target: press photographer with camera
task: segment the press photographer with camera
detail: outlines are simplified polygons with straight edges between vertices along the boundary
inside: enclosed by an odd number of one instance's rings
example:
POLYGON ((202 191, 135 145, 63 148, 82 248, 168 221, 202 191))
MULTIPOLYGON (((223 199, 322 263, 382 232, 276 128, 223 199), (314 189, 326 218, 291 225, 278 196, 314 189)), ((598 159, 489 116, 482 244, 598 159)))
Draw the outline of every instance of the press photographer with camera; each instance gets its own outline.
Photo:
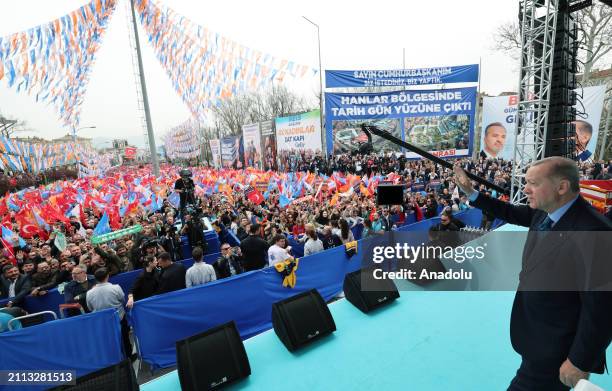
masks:
POLYGON ((191 246, 193 249, 197 246, 202 248, 204 254, 206 254, 207 248, 207 243, 204 237, 204 228, 202 223, 198 215, 194 210, 190 208, 186 208, 184 212, 184 225, 181 230, 181 235, 186 235, 191 246))
POLYGON ((179 193, 180 199, 180 210, 182 213, 188 204, 196 205, 194 193, 195 185, 191 177, 192 173, 188 169, 184 169, 179 172, 180 178, 175 182, 174 189, 175 192, 179 193))
POLYGON ((177 231, 177 228, 173 224, 167 223, 162 226, 162 235, 160 238, 160 243, 163 248, 167 252, 171 255, 173 261, 177 261, 183 259, 181 252, 181 248, 180 237, 177 231))

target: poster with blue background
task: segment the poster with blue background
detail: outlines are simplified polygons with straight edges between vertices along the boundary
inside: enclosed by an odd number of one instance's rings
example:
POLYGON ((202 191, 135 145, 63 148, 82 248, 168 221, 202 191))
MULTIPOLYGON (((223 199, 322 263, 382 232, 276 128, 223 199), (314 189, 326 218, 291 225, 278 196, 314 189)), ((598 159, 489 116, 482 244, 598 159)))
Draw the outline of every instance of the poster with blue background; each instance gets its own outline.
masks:
MULTIPOLYGON (((439 90, 407 90, 379 93, 325 93, 327 154, 347 153, 358 150, 360 145, 368 140, 360 129, 362 123, 373 124, 412 144, 420 147, 437 156, 444 157, 459 157, 471 155, 477 91, 476 87, 439 90)), ((373 135, 373 145, 376 152, 402 151, 401 147, 396 146, 373 135)), ((420 158, 416 153, 406 152, 407 158, 420 158)))
POLYGON ((478 82, 479 64, 471 64, 469 65, 407 69, 385 70, 326 70, 325 74, 326 88, 353 87, 377 87, 412 86, 457 83, 473 83, 478 82))

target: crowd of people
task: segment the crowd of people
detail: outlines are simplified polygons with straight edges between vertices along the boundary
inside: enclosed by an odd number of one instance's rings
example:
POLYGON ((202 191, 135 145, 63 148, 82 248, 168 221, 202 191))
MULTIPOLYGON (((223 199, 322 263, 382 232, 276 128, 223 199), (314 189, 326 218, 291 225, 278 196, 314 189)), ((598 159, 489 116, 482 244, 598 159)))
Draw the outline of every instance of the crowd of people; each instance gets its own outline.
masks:
MULTIPOLYGON (((271 266, 294 256, 288 237, 304 244, 304 256, 354 241, 353 228, 363 226, 361 237, 377 235, 401 226, 409 220, 416 221, 440 216, 440 223, 434 230, 445 231, 460 230, 462 223, 452 215, 470 207, 467 198, 456 188, 452 171, 425 160, 408 160, 395 154, 342 154, 327 159, 305 157, 293 160, 292 168, 327 175, 337 172, 371 178, 382 175, 393 183, 405 183, 407 188, 402 205, 378 207, 374 197, 366 191, 351 190, 341 193, 314 189, 288 205, 282 206, 280 189, 272 189, 262 202, 256 203, 244 192, 235 192, 230 203, 226 193, 198 194, 196 198, 197 210, 187 208, 179 215, 180 208, 170 202, 170 197, 166 197, 158 211, 141 210, 121 218, 121 227, 142 226, 141 232, 96 245, 91 244, 94 231, 102 217, 97 209, 83 207, 81 216, 70 215, 69 221, 56 221, 47 237, 34 236, 24 240, 25 244, 9 249, 5 242, 1 258, 0 297, 8 297, 7 307, 22 307, 26 296, 40 296, 59 286, 67 303, 78 303, 86 312, 100 307, 88 293, 112 276, 127 271, 142 269, 130 290, 126 305, 130 309, 136 301, 155 295, 206 283, 245 272, 271 266), (203 216, 214 222, 218 230, 231 230, 240 241, 239 247, 222 242, 219 257, 211 266, 202 261, 207 250, 201 223, 197 216, 203 216), (187 236, 193 252, 189 254, 182 254, 181 235, 187 236), (178 260, 194 258, 194 265, 187 269, 178 260), (57 245, 57 234, 66 238, 65 249, 57 245)), ((457 160, 461 166, 508 190, 513 166, 507 161, 481 158, 474 160, 465 158, 457 160)), ((612 162, 580 163, 579 168, 585 179, 609 178, 612 162)), ((489 230, 494 218, 484 213, 482 227, 489 230)), ((481 188, 496 198, 507 199, 505 195, 481 188)))
POLYGON ((36 174, 28 172, 16 172, 18 173, 6 172, 0 169, 0 194, 5 194, 8 192, 13 192, 25 189, 33 186, 36 187, 55 181, 76 179, 78 175, 76 168, 66 167, 58 167, 42 171, 36 174))

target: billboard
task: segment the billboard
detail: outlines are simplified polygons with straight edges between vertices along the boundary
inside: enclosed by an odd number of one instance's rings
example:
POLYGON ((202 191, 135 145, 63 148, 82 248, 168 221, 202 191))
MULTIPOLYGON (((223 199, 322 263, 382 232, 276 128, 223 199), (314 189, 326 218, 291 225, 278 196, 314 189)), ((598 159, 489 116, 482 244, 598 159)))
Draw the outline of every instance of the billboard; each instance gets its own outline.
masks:
POLYGON ((261 160, 262 154, 260 129, 258 123, 242 125, 244 149, 244 162, 247 167, 261 168, 261 160))
MULTIPOLYGON (((446 157, 468 156, 471 150, 476 100, 476 87, 441 90, 406 90, 380 93, 326 93, 327 154, 345 150, 357 150, 364 140, 359 129, 361 123, 374 123, 387 130, 399 138, 424 149, 437 156, 446 157)), ((373 141, 374 146, 386 150, 386 146, 374 136, 373 141)), ((412 152, 406 152, 407 158, 419 158, 420 156, 412 152)), ((398 147, 389 145, 389 150, 402 150, 398 147)))
POLYGON ((225 137, 220 140, 221 148, 221 163, 223 168, 243 169, 243 163, 241 157, 241 152, 242 148, 241 144, 242 138, 238 136, 232 136, 230 137, 225 137))
POLYGON ((214 167, 218 168, 221 167, 221 157, 220 140, 218 139, 211 139, 209 141, 213 163, 214 167))
POLYGON ((585 87, 576 91, 582 104, 578 103, 574 106, 577 112, 575 124, 576 134, 576 156, 579 161, 592 161, 594 153, 596 152, 599 129, 606 89, 604 84, 599 86, 585 87))
POLYGON ((514 152, 516 140, 516 116, 518 108, 518 95, 507 95, 509 96, 487 97, 483 97, 482 119, 482 123, 480 143, 480 156, 487 158, 501 158, 505 160, 510 160, 514 159, 514 152))
MULTIPOLYGON (((481 147, 480 156, 488 158, 502 158, 506 160, 514 159, 514 152, 516 140, 516 116, 518 108, 518 95, 513 95, 496 97, 484 97, 481 134, 481 147)), ((599 127, 602 113, 605 94, 605 86, 593 86, 575 90, 582 102, 575 105, 576 111, 576 148, 575 152, 578 160, 583 161, 591 160, 593 155, 596 151, 599 127)))
POLYGON ((320 117, 320 110, 313 111, 287 117, 275 118, 277 149, 279 154, 282 152, 293 152, 300 151, 313 153, 322 151, 320 117))
POLYGON ((270 120, 260 122, 261 140, 261 144, 263 152, 262 161, 263 159, 263 166, 264 170, 277 170, 277 161, 276 163, 277 155, 276 140, 274 126, 274 122, 270 120))
POLYGON ((465 83, 478 82, 478 64, 457 66, 421 68, 415 69, 379 70, 325 70, 326 88, 351 87, 382 87, 405 86, 457 83, 465 83))

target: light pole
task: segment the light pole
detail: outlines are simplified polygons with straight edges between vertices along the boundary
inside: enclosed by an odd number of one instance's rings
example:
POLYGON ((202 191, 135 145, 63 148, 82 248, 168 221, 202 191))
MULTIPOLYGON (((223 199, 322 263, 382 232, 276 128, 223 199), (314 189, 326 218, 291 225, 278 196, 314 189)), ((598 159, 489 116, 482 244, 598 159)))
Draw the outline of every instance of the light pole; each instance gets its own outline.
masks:
POLYGON ((323 154, 326 158, 327 154, 325 148, 325 144, 324 142, 325 136, 323 120, 323 87, 322 76, 321 55, 320 34, 320 30, 319 25, 315 23, 306 17, 302 16, 305 20, 311 24, 316 27, 317 31, 318 55, 319 74, 320 84, 320 92, 319 96, 320 106, 320 117, 321 135, 321 139, 323 154))
POLYGON ((79 130, 88 129, 94 129, 97 127, 95 126, 89 126, 85 127, 81 127, 77 129, 73 132, 73 140, 76 145, 77 139, 77 133, 79 130))

